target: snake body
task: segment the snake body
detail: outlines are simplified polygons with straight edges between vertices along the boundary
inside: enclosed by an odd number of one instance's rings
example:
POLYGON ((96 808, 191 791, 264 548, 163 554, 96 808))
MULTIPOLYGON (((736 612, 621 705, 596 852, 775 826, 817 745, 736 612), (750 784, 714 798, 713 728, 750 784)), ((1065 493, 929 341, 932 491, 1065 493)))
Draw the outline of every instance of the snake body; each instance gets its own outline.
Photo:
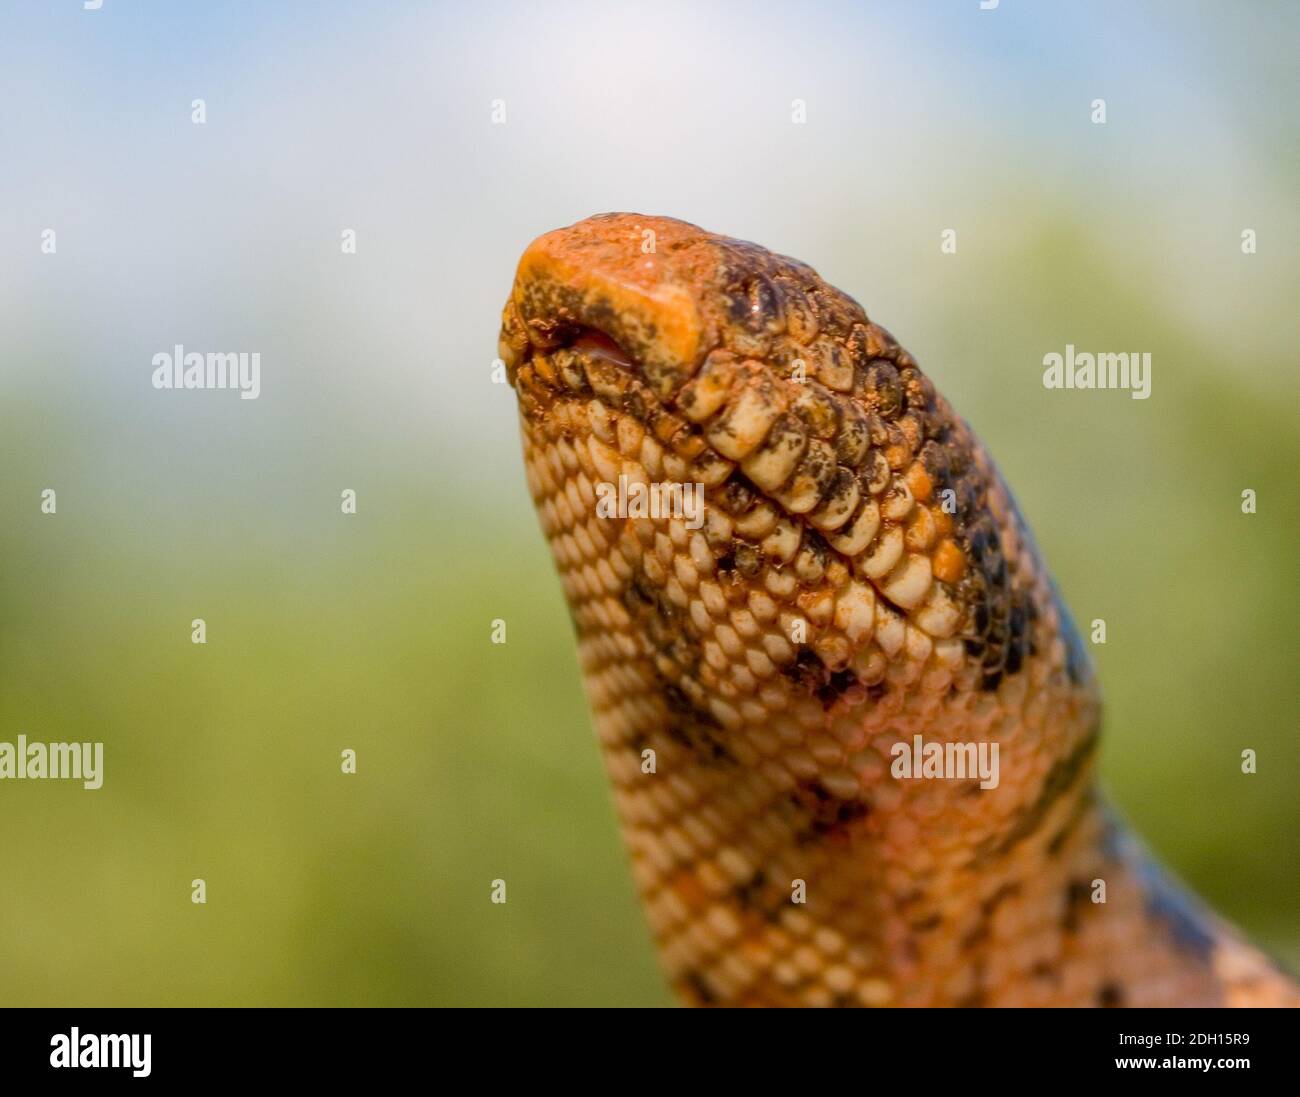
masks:
POLYGON ((609 213, 542 236, 524 252, 503 317, 499 351, 518 397, 527 479, 570 606, 587 691, 638 887, 669 978, 682 999, 695 1005, 990 1006, 1300 1005, 1297 984, 1161 873, 1101 802, 1094 777, 1100 705, 1091 663, 1009 492, 984 448, 895 339, 807 265, 673 219, 609 213), (600 513, 599 498, 614 485, 702 485, 702 514, 627 505, 623 514, 600 513), (975 756, 998 745, 997 785, 973 772, 975 756))

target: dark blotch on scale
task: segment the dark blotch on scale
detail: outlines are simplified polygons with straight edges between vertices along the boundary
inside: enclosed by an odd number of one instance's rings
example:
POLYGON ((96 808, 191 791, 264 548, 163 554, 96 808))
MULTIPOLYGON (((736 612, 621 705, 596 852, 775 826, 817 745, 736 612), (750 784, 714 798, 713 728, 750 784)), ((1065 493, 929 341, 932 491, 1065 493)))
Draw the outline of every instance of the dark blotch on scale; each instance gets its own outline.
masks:
POLYGON ((798 684, 818 698, 825 708, 829 708, 859 682, 855 674, 847 668, 835 671, 830 671, 813 651, 803 647, 797 656, 795 662, 783 668, 782 673, 792 681, 798 684))
POLYGON ((991 856, 1003 856, 1018 843, 1036 832, 1052 806, 1074 786, 1095 752, 1099 736, 1095 727, 1065 757, 1057 759, 1050 768, 1035 800, 1016 814, 1009 822, 1005 833, 999 838, 984 839, 976 848, 975 863, 979 864, 991 856))
POLYGON ((662 694, 668 711, 668 720, 664 730, 670 739, 679 745, 690 750, 704 763, 735 763, 736 759, 724 742, 724 729, 711 713, 694 705, 679 687, 663 682, 660 677, 662 694))
POLYGON ((762 496, 756 487, 741 472, 732 472, 723 489, 723 502, 726 510, 731 514, 737 516, 742 515, 752 508, 762 496))
POLYGON ((798 845, 805 845, 832 834, 847 837, 849 826, 869 814, 869 805, 857 799, 841 799, 830 792, 819 779, 800 783, 790 797, 790 803, 804 820, 804 825, 796 831, 795 840, 798 845))
POLYGON ((776 925, 780 923, 783 913, 790 909, 789 890, 770 880, 764 870, 759 869, 746 881, 739 884, 733 889, 732 894, 738 907, 759 917, 769 924, 776 925))
POLYGON ((685 973, 682 978, 683 984, 689 988, 691 992, 700 1003, 705 1006, 716 1004, 718 1000, 716 996, 708 985, 703 976, 698 971, 692 970, 685 973))
POLYGON ((858 682, 856 675, 850 670, 846 668, 831 673, 824 683, 816 692, 817 697, 822 701, 824 707, 828 708, 858 682))
POLYGON ((982 689, 995 690, 1005 675, 1019 672, 1031 647, 1030 627, 1036 615, 1029 590, 1016 588, 1006 566, 999 537, 991 516, 983 507, 981 498, 975 505, 975 515, 963 528, 962 544, 968 563, 968 571, 959 586, 960 597, 971 607, 970 618, 973 630, 964 640, 967 653, 980 660, 983 670, 982 689))
POLYGON ((733 892, 737 902, 742 908, 748 908, 755 905, 757 899, 764 889, 767 883, 766 872, 761 868, 756 870, 748 880, 736 885, 733 892))
POLYGON ((1081 912, 1088 909, 1091 902, 1092 890, 1089 884, 1085 881, 1071 879, 1067 885, 1064 900, 1064 911, 1062 917, 1062 929, 1067 933, 1074 933, 1078 930, 1081 912))
POLYGON ((898 373, 892 363, 881 359, 877 359, 870 362, 866 368, 863 380, 866 395, 878 413, 887 420, 895 419, 902 409, 904 392, 898 373))

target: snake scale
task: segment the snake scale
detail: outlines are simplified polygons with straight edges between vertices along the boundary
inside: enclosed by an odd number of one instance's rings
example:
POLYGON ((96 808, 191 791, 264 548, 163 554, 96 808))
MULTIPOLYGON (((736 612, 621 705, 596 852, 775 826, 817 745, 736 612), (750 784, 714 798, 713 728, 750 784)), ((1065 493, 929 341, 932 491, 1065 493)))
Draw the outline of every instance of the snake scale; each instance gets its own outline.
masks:
POLYGON ((503 317, 499 352, 518 398, 527 479, 567 597, 589 700, 636 880, 669 980, 683 1001, 696 1005, 927 1006, 1298 1005, 1296 982, 1163 875, 1104 806, 1094 781, 1100 702, 1088 656, 1008 490, 982 446, 896 339, 807 265, 673 219, 608 213, 541 236, 524 251, 503 317), (598 499, 618 484, 624 513, 602 513, 598 499), (997 744, 996 783, 972 769, 997 744), (635 486, 661 490, 658 509, 635 486), (700 491, 699 513, 679 504, 700 491), (915 747, 916 770, 899 767, 915 747))

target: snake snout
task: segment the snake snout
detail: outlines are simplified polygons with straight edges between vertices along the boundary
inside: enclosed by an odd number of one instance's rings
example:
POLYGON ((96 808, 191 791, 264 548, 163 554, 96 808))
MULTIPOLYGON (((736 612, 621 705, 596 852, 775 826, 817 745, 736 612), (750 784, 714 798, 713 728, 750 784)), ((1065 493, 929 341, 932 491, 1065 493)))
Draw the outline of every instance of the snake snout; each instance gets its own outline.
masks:
POLYGON ((698 231, 680 222, 631 214, 608 214, 542 235, 529 246, 519 262, 514 288, 504 311, 501 356, 512 372, 533 354, 572 344, 579 338, 597 333, 619 348, 621 366, 634 366, 659 399, 669 398, 697 369, 708 341, 699 301, 697 269, 706 259, 698 231))

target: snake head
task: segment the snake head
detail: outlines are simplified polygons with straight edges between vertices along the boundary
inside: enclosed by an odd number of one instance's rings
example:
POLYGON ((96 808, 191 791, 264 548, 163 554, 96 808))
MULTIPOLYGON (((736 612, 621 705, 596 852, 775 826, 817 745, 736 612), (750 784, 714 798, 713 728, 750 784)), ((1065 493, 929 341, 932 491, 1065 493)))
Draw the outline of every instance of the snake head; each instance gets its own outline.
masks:
MULTIPOLYGON (((1037 642, 1060 635, 1057 608, 1010 500, 987 457, 907 351, 850 297, 825 283, 810 266, 672 219, 608 213, 541 236, 524 252, 504 315, 499 348, 519 397, 532 487, 565 576, 579 629, 613 618, 630 628, 674 686, 725 723, 737 724, 766 679, 781 673, 823 701, 858 704, 892 690, 941 696, 954 686, 992 691, 1021 670, 1037 642), (622 482, 661 492, 697 488, 705 501, 703 525, 692 531, 689 515, 628 513, 596 519, 600 496, 622 482), (618 590, 584 570, 605 559, 618 590)), ((1055 655, 1061 671, 1077 679, 1087 671, 1077 644, 1066 643, 1055 655)), ((628 490, 617 498, 636 512, 628 490)))

